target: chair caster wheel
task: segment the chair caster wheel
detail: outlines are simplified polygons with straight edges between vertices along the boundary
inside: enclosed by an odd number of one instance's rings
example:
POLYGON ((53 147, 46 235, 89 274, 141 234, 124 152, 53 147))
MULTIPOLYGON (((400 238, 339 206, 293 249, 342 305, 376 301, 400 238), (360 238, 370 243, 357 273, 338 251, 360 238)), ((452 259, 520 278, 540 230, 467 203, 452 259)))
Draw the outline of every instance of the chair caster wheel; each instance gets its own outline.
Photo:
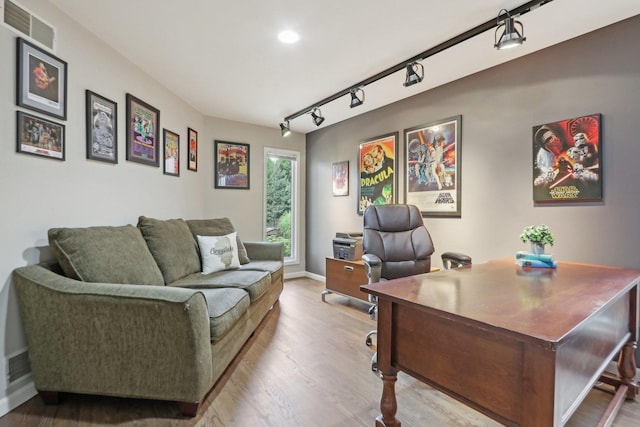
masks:
POLYGON ((376 372, 378 371, 377 364, 378 363, 372 362, 371 367, 372 372, 376 372))
POLYGON ((372 341, 371 337, 367 337, 365 342, 366 346, 370 346, 372 345, 372 341))

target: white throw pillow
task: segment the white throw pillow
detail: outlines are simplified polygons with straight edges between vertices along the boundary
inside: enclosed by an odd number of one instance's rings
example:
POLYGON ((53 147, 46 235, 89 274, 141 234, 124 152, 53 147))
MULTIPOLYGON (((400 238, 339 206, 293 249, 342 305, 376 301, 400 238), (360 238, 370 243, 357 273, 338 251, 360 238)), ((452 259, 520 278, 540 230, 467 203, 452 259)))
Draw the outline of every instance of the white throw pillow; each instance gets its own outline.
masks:
POLYGON ((197 240, 199 245, 202 262, 202 273, 205 274, 223 270, 240 268, 236 235, 237 231, 227 235, 221 236, 197 236, 197 240))

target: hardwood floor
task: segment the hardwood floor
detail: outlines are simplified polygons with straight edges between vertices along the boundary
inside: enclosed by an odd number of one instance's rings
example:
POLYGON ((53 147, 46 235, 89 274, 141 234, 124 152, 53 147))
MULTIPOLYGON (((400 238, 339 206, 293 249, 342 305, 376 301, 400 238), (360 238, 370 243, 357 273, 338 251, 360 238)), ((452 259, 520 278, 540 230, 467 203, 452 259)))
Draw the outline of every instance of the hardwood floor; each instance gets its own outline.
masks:
MULTIPOLYGON (((164 427, 221 426, 243 427, 284 426, 372 427, 378 414, 382 385, 377 375, 370 370, 371 350, 364 345, 364 337, 368 331, 375 328, 375 322, 368 318, 365 305, 334 294, 327 296, 327 304, 321 301, 320 292, 325 288, 323 283, 309 279, 294 279, 285 281, 285 289, 278 303, 243 349, 241 353, 206 398, 196 417, 189 419, 179 416, 178 405, 172 402, 63 394, 59 405, 47 406, 36 396, 0 419, 0 427, 19 426, 59 427, 109 426, 164 427)), ((400 373, 396 387, 398 403, 398 416, 404 427, 445 426, 499 426, 496 422, 408 376, 400 373)), ((595 425, 607 406, 608 393, 593 389, 567 425, 573 427, 595 425)), ((625 402, 614 423, 613 427, 638 426, 640 417, 640 401, 625 402)))

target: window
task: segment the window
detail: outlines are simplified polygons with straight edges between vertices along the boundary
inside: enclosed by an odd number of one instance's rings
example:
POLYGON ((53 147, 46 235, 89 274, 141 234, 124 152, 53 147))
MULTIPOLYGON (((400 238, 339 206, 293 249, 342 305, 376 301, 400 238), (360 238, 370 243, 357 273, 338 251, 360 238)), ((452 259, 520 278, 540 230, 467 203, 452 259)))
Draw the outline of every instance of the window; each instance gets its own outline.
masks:
POLYGON ((264 192, 265 220, 264 227, 265 241, 284 242, 285 256, 285 264, 299 263, 299 240, 298 235, 299 213, 299 183, 300 179, 299 158, 299 152, 265 147, 264 160, 265 158, 264 177, 265 188, 264 192))

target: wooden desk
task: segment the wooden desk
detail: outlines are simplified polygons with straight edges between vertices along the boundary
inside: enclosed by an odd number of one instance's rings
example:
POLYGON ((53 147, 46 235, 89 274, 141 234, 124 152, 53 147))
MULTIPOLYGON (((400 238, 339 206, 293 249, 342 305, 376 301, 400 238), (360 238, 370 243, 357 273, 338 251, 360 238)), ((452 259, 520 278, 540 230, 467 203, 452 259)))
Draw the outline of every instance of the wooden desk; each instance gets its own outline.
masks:
POLYGON ((557 269, 520 269, 511 258, 472 266, 361 286, 362 290, 378 297, 378 335, 377 339, 378 365, 383 383, 381 414, 376 420, 376 426, 399 427, 400 423, 395 417, 397 406, 394 386, 399 369, 506 425, 513 426, 560 426, 565 424, 598 379, 620 386, 605 416, 613 418, 625 398, 634 399, 639 389, 633 378, 636 372, 634 353, 638 332, 638 306, 640 270, 560 262, 557 269), (619 376, 601 376, 609 362, 619 351, 621 355, 618 365, 619 376))

